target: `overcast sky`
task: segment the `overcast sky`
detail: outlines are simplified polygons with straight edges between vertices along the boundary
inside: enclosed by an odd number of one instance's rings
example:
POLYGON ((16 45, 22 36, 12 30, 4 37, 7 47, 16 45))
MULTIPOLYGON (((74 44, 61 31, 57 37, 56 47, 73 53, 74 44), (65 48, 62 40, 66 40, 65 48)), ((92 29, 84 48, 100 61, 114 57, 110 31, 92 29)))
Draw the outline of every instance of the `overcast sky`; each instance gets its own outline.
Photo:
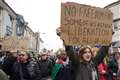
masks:
POLYGON ((73 2, 77 2, 81 4, 85 4, 99 7, 103 7, 102 8, 109 4, 114 2, 118 0, 5 0, 12 8, 16 13, 23 15, 26 22, 28 22, 29 27, 35 32, 39 31, 41 34, 42 39, 43 37, 44 43, 42 47, 44 46, 45 48, 52 49, 59 49, 57 48, 62 47, 62 41, 58 38, 60 37, 56 36, 56 31, 55 33, 56 28, 60 27, 60 14, 61 2, 66 2, 68 1, 73 2), (44 33, 46 34, 43 34, 44 33))

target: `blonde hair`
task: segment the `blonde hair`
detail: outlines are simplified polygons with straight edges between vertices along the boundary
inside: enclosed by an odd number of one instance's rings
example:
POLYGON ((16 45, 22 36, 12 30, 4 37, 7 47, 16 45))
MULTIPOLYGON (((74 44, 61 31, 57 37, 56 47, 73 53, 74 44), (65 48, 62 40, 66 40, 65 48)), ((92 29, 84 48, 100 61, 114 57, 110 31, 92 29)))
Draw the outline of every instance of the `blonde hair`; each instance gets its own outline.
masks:
POLYGON ((65 49, 63 48, 61 48, 56 51, 56 55, 66 54, 65 49))

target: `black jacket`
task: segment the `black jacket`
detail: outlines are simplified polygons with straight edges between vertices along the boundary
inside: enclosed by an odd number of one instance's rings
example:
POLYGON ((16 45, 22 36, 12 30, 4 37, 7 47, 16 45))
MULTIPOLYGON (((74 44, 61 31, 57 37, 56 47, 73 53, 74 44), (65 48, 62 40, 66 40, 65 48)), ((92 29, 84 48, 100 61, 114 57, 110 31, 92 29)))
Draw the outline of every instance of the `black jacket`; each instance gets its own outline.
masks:
POLYGON ((16 62, 17 58, 13 57, 5 57, 2 67, 3 71, 8 75, 10 76, 10 80, 11 80, 11 76, 13 76, 13 72, 14 68, 13 70, 13 64, 16 62))
POLYGON ((96 56, 91 62, 90 64, 86 64, 82 62, 81 63, 78 55, 79 54, 74 53, 74 50, 72 46, 65 46, 67 54, 72 62, 72 68, 74 72, 74 79, 72 80, 93 80, 92 77, 92 71, 96 69, 96 68, 99 64, 101 61, 102 63, 102 61, 108 52, 108 47, 103 46, 100 50, 96 56))
POLYGON ((42 78, 49 77, 50 77, 53 66, 52 61, 49 59, 46 60, 42 60, 38 61, 40 70, 41 70, 41 71, 42 76, 41 74, 42 78))
POLYGON ((14 72, 14 76, 11 78, 14 80, 40 80, 41 78, 41 73, 39 67, 37 63, 32 61, 30 61, 24 64, 18 63, 20 62, 15 62, 14 66, 13 64, 14 72))

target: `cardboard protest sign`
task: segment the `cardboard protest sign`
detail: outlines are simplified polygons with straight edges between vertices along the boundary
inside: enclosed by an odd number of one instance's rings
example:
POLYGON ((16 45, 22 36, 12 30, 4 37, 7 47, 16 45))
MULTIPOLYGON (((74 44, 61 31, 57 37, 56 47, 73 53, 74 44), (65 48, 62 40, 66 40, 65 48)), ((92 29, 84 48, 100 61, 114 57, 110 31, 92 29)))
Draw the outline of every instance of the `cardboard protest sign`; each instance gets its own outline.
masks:
POLYGON ((27 50, 27 48, 28 42, 27 44, 28 40, 26 37, 6 37, 5 39, 4 37, 3 44, 3 50, 8 50, 6 51, 11 50, 17 50, 15 49, 22 50, 27 50))
POLYGON ((17 41, 17 39, 12 37, 6 37, 5 39, 4 37, 3 44, 3 50, 7 51, 16 49, 17 41))
POLYGON ((65 44, 70 45, 85 45, 87 44, 92 45, 96 44, 109 45, 107 44, 111 43, 112 37, 112 14, 109 10, 101 8, 88 6, 88 5, 79 4, 70 2, 66 2, 68 3, 62 3, 61 6, 61 38, 64 39, 65 43, 65 44))
POLYGON ((26 37, 19 37, 19 47, 18 45, 19 49, 24 50, 28 50, 28 38, 26 37))

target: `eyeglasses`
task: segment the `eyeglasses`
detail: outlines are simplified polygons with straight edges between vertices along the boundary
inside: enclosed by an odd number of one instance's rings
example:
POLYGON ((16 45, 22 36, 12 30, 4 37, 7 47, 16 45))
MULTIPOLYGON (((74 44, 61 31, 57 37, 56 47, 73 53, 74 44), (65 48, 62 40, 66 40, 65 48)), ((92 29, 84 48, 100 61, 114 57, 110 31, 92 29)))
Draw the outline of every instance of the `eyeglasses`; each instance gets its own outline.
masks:
POLYGON ((41 56, 46 56, 46 54, 42 54, 41 56))

